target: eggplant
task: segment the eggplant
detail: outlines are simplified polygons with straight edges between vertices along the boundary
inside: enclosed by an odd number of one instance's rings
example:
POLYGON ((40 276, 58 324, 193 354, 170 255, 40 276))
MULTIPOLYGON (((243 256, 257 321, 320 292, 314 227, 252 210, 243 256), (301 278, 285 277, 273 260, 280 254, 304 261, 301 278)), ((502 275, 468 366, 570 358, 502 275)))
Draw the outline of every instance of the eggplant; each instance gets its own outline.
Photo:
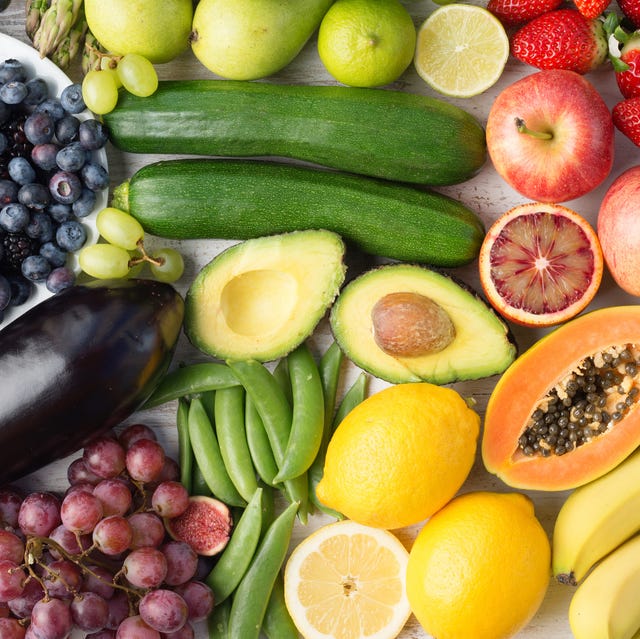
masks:
POLYGON ((93 282, 68 288, 35 306, 0 331, 0 485, 16 480, 80 449, 92 438, 116 426, 138 409, 153 391, 169 367, 181 329, 184 312, 184 300, 171 285, 153 280, 128 279, 93 282))

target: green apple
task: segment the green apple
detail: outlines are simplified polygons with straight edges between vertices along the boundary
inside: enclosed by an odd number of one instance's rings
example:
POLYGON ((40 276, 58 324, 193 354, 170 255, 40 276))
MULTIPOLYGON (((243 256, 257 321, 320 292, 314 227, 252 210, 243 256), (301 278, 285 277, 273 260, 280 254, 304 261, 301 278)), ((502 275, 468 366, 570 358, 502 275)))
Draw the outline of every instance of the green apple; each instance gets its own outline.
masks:
POLYGON ((254 80, 272 75, 286 66, 295 58, 318 27, 333 0, 200 0, 194 14, 191 42, 194 54, 207 69, 224 78, 236 80, 254 80))
POLYGON ((164 0, 160 3, 156 0, 85 0, 84 5, 88 27, 101 45, 111 53, 122 55, 129 53, 138 53, 154 63, 164 63, 172 60, 188 48, 193 16, 193 0, 164 0))

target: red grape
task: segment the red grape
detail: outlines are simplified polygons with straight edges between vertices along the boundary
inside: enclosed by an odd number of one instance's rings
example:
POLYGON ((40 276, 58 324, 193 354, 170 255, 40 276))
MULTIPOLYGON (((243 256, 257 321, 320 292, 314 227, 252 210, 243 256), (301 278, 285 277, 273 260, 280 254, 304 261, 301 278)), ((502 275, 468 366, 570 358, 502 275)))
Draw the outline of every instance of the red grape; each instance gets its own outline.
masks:
POLYGON ((118 628, 116 634, 116 639, 160 639, 160 635, 158 631, 152 628, 147 624, 142 619, 138 614, 124 619, 118 628))
POLYGON ((66 639, 73 626, 69 603, 53 597, 48 599, 44 598, 37 602, 33 608, 31 619, 31 626, 35 632, 35 635, 41 639, 66 639))
POLYGON ((128 485, 124 480, 117 478, 111 478, 100 481, 95 487, 93 493, 100 500, 102 504, 104 516, 115 515, 125 515, 131 507, 133 499, 131 491, 128 485))
POLYGON ((0 489, 0 523, 5 527, 14 529, 18 527, 18 514, 23 498, 18 492, 9 488, 0 489))
POLYGON ((133 530, 133 538, 131 544, 131 549, 141 548, 147 546, 158 547, 164 539, 166 533, 164 525, 161 519, 155 514, 151 512, 138 512, 129 516, 128 520, 133 530))
POLYGON ((112 556, 121 554, 130 548, 133 536, 133 530, 128 520, 120 515, 111 515, 98 522, 93 531, 93 540, 97 548, 106 555, 112 556))
POLYGON ((172 586, 182 584, 192 579, 195 574, 198 567, 198 556, 191 546, 185 542, 175 540, 171 540, 162 545, 160 549, 166 557, 167 563, 167 573, 165 577, 165 583, 172 586))
POLYGON ((144 547, 131 551, 125 558, 123 564, 123 571, 128 581, 133 585, 140 588, 156 588, 161 585, 165 578, 167 571, 167 562, 163 553, 158 549, 151 547, 144 547))
POLYGON ((177 481, 162 481, 155 489, 152 494, 152 507, 160 516, 172 518, 181 515, 187 508, 189 504, 189 493, 183 484, 177 481))
POLYGON ((22 502, 18 514, 18 525, 23 534, 42 537, 46 537, 55 527, 61 523, 60 512, 60 499, 51 493, 39 492, 35 492, 26 496, 22 502))
POLYGON ((23 591, 26 578, 26 573, 17 563, 9 560, 0 560, 0 601, 8 602, 12 599, 21 595, 23 591))
POLYGON ((141 618, 150 626, 160 632, 174 632, 183 627, 187 620, 188 616, 188 607, 186 601, 177 593, 171 590, 162 588, 158 588, 147 593, 141 600, 139 604, 139 613, 141 618))
POLYGON ((92 632, 104 629, 108 620, 109 608, 107 601, 98 594, 91 592, 83 592, 74 598, 70 605, 70 610, 73 622, 79 628, 87 632, 92 632))
POLYGON ((165 453, 163 447, 156 441, 148 439, 140 439, 131 444, 126 453, 126 468, 130 476, 133 480, 147 483, 157 480, 163 469, 165 458, 165 453))
POLYGON ((193 580, 179 586, 175 589, 176 593, 180 594, 187 604, 189 612, 189 620, 194 622, 206 619, 212 611, 214 606, 214 597, 213 592, 209 586, 201 581, 193 580))
POLYGON ((0 618, 0 636, 3 639, 24 639, 26 630, 24 626, 21 625, 18 619, 10 618, 0 618))
POLYGON ((78 490, 67 494, 62 502, 60 513, 63 525, 68 529, 75 533, 82 534, 90 533, 101 519, 103 515, 102 503, 94 494, 82 490, 78 490))
POLYGON ((18 564, 23 563, 25 547, 22 539, 12 532, 8 530, 4 530, 0 529, 0 559, 8 559, 18 564))
POLYGON ((131 444, 140 439, 145 439, 156 440, 157 438, 154 430, 145 424, 137 423, 128 426, 122 431, 118 437, 119 442, 125 449, 129 448, 131 444))
POLYGON ((101 478, 110 478, 118 476, 125 468, 125 451, 121 444, 114 438, 107 436, 102 436, 94 439, 85 446, 83 453, 83 458, 88 469, 101 478))

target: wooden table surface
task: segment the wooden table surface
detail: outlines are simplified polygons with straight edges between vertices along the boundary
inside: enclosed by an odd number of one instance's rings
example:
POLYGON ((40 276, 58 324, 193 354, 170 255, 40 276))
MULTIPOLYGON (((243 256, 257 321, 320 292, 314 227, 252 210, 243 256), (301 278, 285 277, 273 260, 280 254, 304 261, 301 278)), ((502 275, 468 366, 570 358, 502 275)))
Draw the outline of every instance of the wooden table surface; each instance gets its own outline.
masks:
MULTIPOLYGON (((479 214, 487 226, 507 209, 527 201, 503 182, 488 161, 480 174, 463 184, 439 189, 463 202, 479 214)), ((544 602, 532 622, 516 636, 520 639, 566 639, 572 636, 566 616, 573 588, 551 582, 544 602)), ((640 162, 640 151, 616 131, 616 161, 611 175, 600 187, 585 197, 565 203, 595 224, 600 201, 613 179, 625 169, 640 162)), ((312 38, 297 59, 269 82, 309 84, 335 84, 322 65, 312 38)), ((184 293, 199 269, 230 243, 216 240, 171 242, 162 240, 162 244, 173 245, 185 255, 186 271, 176 287, 184 293)), ((451 101, 470 112, 484 125, 491 105, 499 91, 517 79, 536 70, 510 58, 501 80, 481 96, 451 101)), ((162 407, 133 415, 126 423, 143 421, 156 429, 160 439, 172 454, 177 450, 175 427, 175 402, 162 407)), ((188 50, 174 61, 156 68, 161 79, 214 78, 188 50)), ((109 146, 107 151, 113 187, 132 174, 138 167, 160 158, 125 154, 109 146)), ((64 487, 66 467, 72 457, 53 464, 22 480, 21 484, 27 489, 55 489, 64 487)), ((531 492, 538 517, 550 536, 556 515, 567 493, 531 492)), ((8 8, 0 14, 0 31, 28 43, 24 28, 25 0, 11 0, 8 8)), ((508 491, 512 490, 485 470, 479 457, 462 491, 481 490, 508 491)), ((452 385, 459 393, 476 399, 478 411, 482 413, 497 378, 491 378, 452 385)), ((622 293, 606 273, 601 288, 591 308, 619 304, 633 304, 638 300, 622 293)), ((599 90, 609 106, 613 106, 620 98, 610 65, 587 76, 599 90)), ((411 67, 391 88, 440 97, 425 84, 411 67)), ((405 3, 418 27, 436 6, 431 0, 405 3)), ((513 331, 521 352, 535 342, 544 332, 512 326, 513 331)), ((194 362, 206 359, 181 338, 174 362, 194 362)), ((315 515, 307 526, 296 525, 292 546, 310 531, 331 520, 315 515)), ((476 263, 452 271, 469 285, 479 288, 476 263)), ((319 351, 327 345, 330 338, 327 323, 323 319, 312 339, 312 346, 319 351)), ((428 636, 412 616, 401 635, 401 639, 424 639, 428 636)), ((395 531, 408 548, 420 526, 395 531)), ((349 363, 345 371, 345 386, 354 379, 359 370, 349 363)), ((79 81, 82 77, 76 63, 68 72, 72 80, 79 81)), ((382 381, 371 379, 371 392, 385 387, 382 381)), ((198 639, 204 639, 206 633, 202 624, 198 629, 198 639)))

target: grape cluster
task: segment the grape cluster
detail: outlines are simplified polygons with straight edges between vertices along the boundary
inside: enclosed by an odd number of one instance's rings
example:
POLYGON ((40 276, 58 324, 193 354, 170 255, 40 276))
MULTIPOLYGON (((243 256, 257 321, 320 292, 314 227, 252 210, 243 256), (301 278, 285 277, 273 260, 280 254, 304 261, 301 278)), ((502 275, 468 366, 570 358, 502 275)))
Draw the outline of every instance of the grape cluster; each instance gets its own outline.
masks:
POLYGON ((153 94, 158 86, 158 77, 154 66, 148 59, 138 54, 130 53, 120 56, 99 53, 100 57, 100 68, 92 69, 86 72, 82 85, 82 93, 84 101, 88 108, 96 114, 101 115, 108 113, 114 109, 118 101, 119 89, 122 88, 132 94, 141 97, 147 97, 153 94))
POLYGON ((194 622, 206 619, 214 607, 212 590, 198 578, 199 557, 188 543, 167 536, 163 518, 179 517, 189 505, 189 494, 180 481, 178 463, 166 455, 153 430, 144 424, 131 424, 118 435, 111 433, 94 438, 67 468, 69 487, 62 496, 49 492, 34 492, 24 495, 11 488, 0 489, 0 636, 4 639, 66 639, 75 630, 83 631, 88 639, 111 639, 134 636, 138 639, 194 639, 194 622))
POLYGON ((73 284, 76 276, 68 264, 68 256, 83 247, 87 235, 82 219, 93 211, 98 192, 108 187, 109 181, 108 171, 94 156, 106 144, 108 137, 105 127, 94 118, 83 119, 78 116, 85 108, 79 84, 71 84, 64 88, 59 97, 50 95, 45 80, 40 77, 29 78, 24 65, 17 59, 8 59, 0 63, 0 315, 10 305, 19 305, 30 298, 35 283, 43 283, 53 294, 73 284))
POLYGON ((182 276, 184 269, 184 262, 181 254, 173 248, 167 247, 157 248, 151 256, 144 248, 144 231, 140 223, 131 214, 114 207, 107 207, 98 212, 96 219, 96 226, 102 238, 107 241, 84 247, 78 254, 80 268, 90 276, 99 279, 116 279, 140 275, 145 264, 149 265, 153 277, 159 281, 174 282, 182 276))

